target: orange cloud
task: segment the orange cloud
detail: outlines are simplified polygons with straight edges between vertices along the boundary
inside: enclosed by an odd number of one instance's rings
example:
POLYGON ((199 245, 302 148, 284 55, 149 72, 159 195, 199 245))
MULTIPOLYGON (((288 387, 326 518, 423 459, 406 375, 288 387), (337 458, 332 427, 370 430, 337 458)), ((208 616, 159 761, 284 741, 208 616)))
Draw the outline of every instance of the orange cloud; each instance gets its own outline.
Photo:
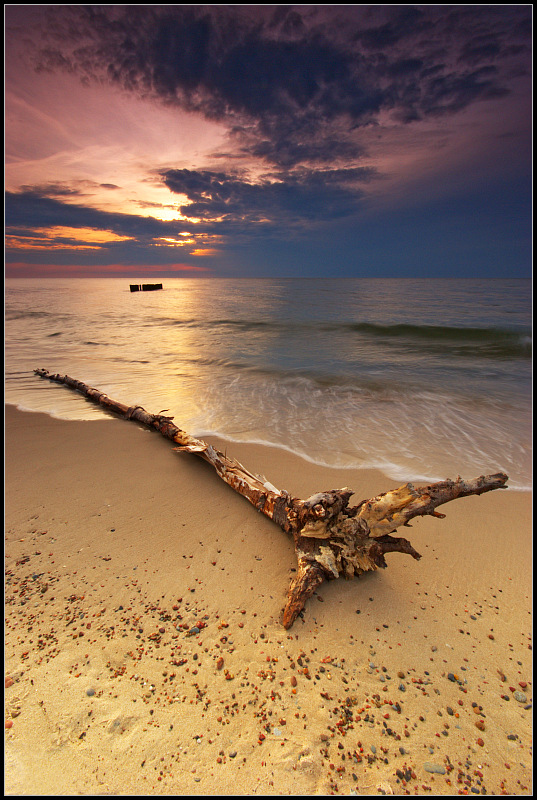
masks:
POLYGON ((175 238, 169 237, 159 237, 158 242, 163 242, 167 245, 182 246, 193 244, 195 243, 195 239, 192 238, 179 240, 175 238))
POLYGON ((12 249, 45 250, 61 250, 65 249, 76 250, 83 250, 100 249, 100 245, 116 242, 132 240, 134 237, 118 235, 108 230, 100 230, 92 228, 79 228, 64 226, 53 226, 48 228, 34 228, 34 236, 26 236, 6 235, 6 246, 12 249))
POLYGON ((6 248, 13 250, 21 249, 22 250, 44 250, 48 251, 55 250, 97 250, 101 249, 99 245, 77 244, 69 244, 51 241, 47 239, 28 237, 23 238, 6 234, 5 243, 6 241, 6 248))
POLYGON ((198 248, 193 250, 191 254, 193 256, 202 256, 200 257, 216 255, 219 253, 219 250, 212 248, 198 248))
POLYGON ((48 238, 67 238, 85 242, 90 242, 102 244, 121 241, 132 240, 131 236, 120 235, 116 234, 109 230, 102 230, 91 228, 76 228, 65 226, 54 226, 47 229, 42 229, 42 231, 48 238))

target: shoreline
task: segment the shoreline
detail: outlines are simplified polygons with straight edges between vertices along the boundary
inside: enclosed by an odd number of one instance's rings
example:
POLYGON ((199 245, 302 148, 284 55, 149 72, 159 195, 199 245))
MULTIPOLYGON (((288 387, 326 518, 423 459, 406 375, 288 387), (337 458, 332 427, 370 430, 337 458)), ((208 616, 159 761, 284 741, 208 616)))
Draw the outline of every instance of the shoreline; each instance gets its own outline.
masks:
MULTIPOLYGON (((337 473, 343 471, 358 474, 371 472, 379 474, 391 482, 389 488, 408 482, 424 485, 450 478, 455 478, 455 474, 445 475, 427 476, 411 473, 399 464, 392 463, 388 464, 346 465, 331 464, 321 459, 316 459, 308 454, 281 443, 275 443, 260 439, 244 440, 202 428, 195 428, 187 432, 198 438, 211 440, 222 450, 228 446, 237 447, 271 449, 281 452, 284 459, 287 454, 316 468, 337 473)), ((48 410, 37 409, 26 407, 20 403, 9 401, 5 401, 5 408, 10 407, 21 413, 40 414, 59 421, 76 422, 101 422, 118 420, 117 416, 111 412, 107 413, 102 407, 92 402, 79 393, 71 391, 71 398, 84 401, 92 411, 96 411, 96 415, 85 418, 65 417, 48 410)), ((509 485, 509 489, 515 492, 532 493, 532 486, 509 485)), ((495 467, 487 472, 504 471, 502 467, 495 467)), ((473 473, 478 474, 474 468, 473 473)))
MULTIPOLYGON (((287 535, 223 483, 203 460, 175 453, 164 437, 122 420, 66 421, 7 405, 6 410, 6 570, 5 717, 5 794, 396 794, 531 793, 531 599, 531 494, 509 489, 453 502, 445 506, 446 520, 419 519, 407 536, 423 557, 419 563, 398 553, 387 556, 388 568, 351 580, 323 584, 289 632, 279 621, 296 557, 287 535)), ((280 448, 209 439, 278 487, 301 497, 348 484, 358 501, 398 485, 379 471, 322 468, 280 448)))

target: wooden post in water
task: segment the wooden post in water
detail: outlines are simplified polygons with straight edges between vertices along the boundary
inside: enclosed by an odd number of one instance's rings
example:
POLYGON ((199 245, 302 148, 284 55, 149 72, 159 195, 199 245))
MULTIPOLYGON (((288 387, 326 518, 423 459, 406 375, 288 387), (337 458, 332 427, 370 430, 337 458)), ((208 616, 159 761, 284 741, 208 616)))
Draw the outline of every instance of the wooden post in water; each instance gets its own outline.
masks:
POLYGON ((130 284, 130 292, 145 291, 149 291, 162 290, 163 286, 162 282, 157 284, 148 284, 136 285, 130 284))

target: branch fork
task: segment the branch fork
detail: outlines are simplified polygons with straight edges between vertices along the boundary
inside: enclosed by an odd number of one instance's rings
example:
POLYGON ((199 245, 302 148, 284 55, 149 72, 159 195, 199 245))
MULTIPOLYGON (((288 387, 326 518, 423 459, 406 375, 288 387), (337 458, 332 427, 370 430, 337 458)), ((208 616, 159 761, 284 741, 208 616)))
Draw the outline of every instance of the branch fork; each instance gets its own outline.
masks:
POLYGON ((486 475, 467 481, 460 478, 438 482, 419 488, 410 483, 349 507, 349 501, 354 492, 347 488, 320 492, 304 500, 290 496, 286 491, 280 491, 263 477, 253 474, 237 461, 222 453, 211 445, 186 433, 173 424, 173 418, 162 414, 151 414, 140 406, 128 406, 112 399, 102 392, 66 375, 51 374, 46 369, 37 369, 34 374, 79 391, 89 399, 127 419, 134 420, 154 429, 178 445, 174 450, 183 453, 194 453, 212 465, 221 479, 242 495, 259 511, 271 519, 293 537, 298 566, 290 585, 282 618, 284 628, 289 629, 304 608, 308 599, 323 582, 341 577, 349 579, 368 571, 386 567, 385 554, 391 552, 405 553, 418 560, 422 558, 407 539, 392 537, 398 527, 408 527, 411 519, 421 516, 445 517, 435 508, 457 498, 505 488, 508 477, 504 472, 486 475))

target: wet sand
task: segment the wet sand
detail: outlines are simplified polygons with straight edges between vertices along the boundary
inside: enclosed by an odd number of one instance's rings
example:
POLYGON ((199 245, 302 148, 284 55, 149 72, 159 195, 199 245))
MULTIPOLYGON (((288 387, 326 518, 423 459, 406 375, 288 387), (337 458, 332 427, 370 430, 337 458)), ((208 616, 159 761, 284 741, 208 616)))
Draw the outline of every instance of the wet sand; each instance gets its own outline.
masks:
MULTIPOLYGON (((125 421, 66 422, 6 406, 5 794, 313 795, 318 794, 532 794, 532 605, 531 494, 505 490, 459 500, 442 507, 447 519, 420 518, 405 534, 423 557, 419 563, 402 554, 387 554, 388 568, 351 580, 323 584, 289 632, 279 622, 296 557, 289 537, 219 480, 209 466, 194 456, 176 453, 162 436, 125 421)), ((395 487, 394 481, 375 471, 332 470, 318 467, 279 449, 211 441, 278 487, 304 498, 319 490, 349 486, 355 490, 354 502, 395 487)))

